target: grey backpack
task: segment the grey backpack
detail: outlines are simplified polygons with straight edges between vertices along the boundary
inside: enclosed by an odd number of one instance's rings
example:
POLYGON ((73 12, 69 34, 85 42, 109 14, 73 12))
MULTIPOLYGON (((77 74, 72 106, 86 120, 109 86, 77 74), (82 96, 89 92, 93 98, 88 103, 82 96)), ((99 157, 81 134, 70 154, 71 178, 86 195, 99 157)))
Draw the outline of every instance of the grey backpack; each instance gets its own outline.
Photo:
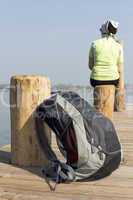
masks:
POLYGON ((77 94, 73 92, 59 92, 52 94, 50 98, 46 100, 37 108, 36 112, 36 130, 38 139, 41 146, 43 150, 49 161, 49 165, 43 168, 43 174, 47 177, 59 183, 62 182, 81 181, 86 181, 99 179, 104 177, 110 174, 119 167, 121 160, 121 146, 114 127, 111 121, 102 114, 98 112, 86 101, 77 94), (66 159, 66 163, 62 163, 57 157, 55 153, 48 142, 46 135, 43 130, 43 123, 47 123, 47 124, 55 135, 57 139, 57 143, 61 152, 66 159))

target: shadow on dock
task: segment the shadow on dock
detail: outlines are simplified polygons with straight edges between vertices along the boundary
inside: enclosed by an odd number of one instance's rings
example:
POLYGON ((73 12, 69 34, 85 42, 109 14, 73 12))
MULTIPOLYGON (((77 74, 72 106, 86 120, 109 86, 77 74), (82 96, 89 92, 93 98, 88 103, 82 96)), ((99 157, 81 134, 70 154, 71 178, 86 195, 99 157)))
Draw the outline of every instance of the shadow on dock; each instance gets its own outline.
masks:
POLYGON ((0 163, 3 163, 13 167, 16 168, 24 170, 36 175, 42 178, 44 178, 45 181, 45 178, 42 173, 41 171, 42 167, 22 167, 15 165, 11 163, 11 152, 9 151, 10 147, 8 146, 7 145, 5 149, 5 147, 0 149, 0 163))
MULTIPOLYGON (((8 149, 8 151, 4 150, 0 150, 0 163, 4 163, 9 165, 10 166, 20 169, 27 171, 44 179, 45 182, 46 180, 46 182, 50 187, 48 180, 43 174, 42 171, 42 167, 32 167, 34 166, 30 167, 21 167, 11 163, 11 152, 7 152, 9 151, 9 147, 4 149, 8 149)), ((101 178, 101 177, 97 177, 96 179, 92 178, 86 179, 81 181, 81 180, 77 182, 86 182, 90 181, 88 182, 95 181, 99 181, 101 178)), ((106 177, 110 175, 105 175, 105 177, 102 177, 102 179, 106 178, 106 177)))
POLYGON ((0 150, 0 162, 8 164, 11 164, 11 152, 3 151, 5 150, 0 150))

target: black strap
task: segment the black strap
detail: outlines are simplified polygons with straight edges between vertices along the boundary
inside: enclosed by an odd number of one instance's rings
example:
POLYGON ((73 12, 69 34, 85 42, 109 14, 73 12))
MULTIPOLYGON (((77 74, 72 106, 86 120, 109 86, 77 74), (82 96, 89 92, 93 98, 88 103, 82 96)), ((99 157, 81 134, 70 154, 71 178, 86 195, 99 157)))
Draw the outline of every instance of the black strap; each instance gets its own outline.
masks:
MULTIPOLYGON (((49 186, 51 191, 55 191, 56 187, 58 183, 67 182, 71 182, 75 180, 75 174, 73 168, 68 165, 64 163, 61 163, 58 159, 56 155, 52 149, 51 148, 50 144, 49 144, 47 136, 46 136, 43 124, 44 122, 40 118, 36 117, 35 120, 35 124, 37 136, 38 141, 43 152, 49 161, 50 161, 51 165, 53 164, 53 170, 55 170, 56 178, 54 177, 55 184, 53 188, 51 184, 50 183, 49 178, 53 178, 51 173, 51 177, 48 176, 47 173, 47 169, 43 168, 42 171, 43 174, 47 183, 49 186)), ((50 166, 51 167, 52 169, 52 166, 50 166)))

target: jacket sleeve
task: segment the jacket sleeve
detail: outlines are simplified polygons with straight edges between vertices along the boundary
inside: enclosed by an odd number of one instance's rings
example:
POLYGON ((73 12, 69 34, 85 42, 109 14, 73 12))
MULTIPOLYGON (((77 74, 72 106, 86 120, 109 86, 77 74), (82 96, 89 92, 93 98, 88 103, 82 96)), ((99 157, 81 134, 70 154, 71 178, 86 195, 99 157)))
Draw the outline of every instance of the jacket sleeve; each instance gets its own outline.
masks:
POLYGON ((123 47, 124 46, 120 45, 119 54, 117 62, 117 65, 120 65, 124 63, 124 58, 123 51, 123 47))
POLYGON ((88 65, 91 71, 94 65, 94 43, 92 43, 92 44, 89 51, 89 58, 88 65))

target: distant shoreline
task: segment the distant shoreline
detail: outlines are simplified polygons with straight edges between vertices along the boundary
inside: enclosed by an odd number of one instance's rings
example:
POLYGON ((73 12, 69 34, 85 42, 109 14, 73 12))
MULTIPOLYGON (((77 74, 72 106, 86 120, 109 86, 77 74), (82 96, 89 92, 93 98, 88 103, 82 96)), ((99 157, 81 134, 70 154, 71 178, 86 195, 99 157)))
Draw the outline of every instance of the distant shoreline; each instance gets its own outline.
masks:
POLYGON ((10 87, 10 85, 8 84, 0 84, 0 89, 9 89, 10 87))
MULTIPOLYGON (((77 89, 75 90, 88 89, 92 89, 92 87, 88 85, 89 86, 80 85, 66 84, 56 84, 58 85, 53 85, 52 88, 52 90, 62 90, 62 89, 66 90, 70 90, 77 89)), ((10 89, 10 85, 8 84, 0 84, 0 90, 4 89, 8 89, 6 90, 10 89)))
MULTIPOLYGON (((64 89, 66 90, 79 89, 77 90, 82 89, 91 89, 93 88, 89 85, 81 85, 77 84, 79 85, 69 84, 65 84, 61 83, 59 84, 53 85, 52 87, 53 91, 54 89, 59 90, 64 89)), ((10 85, 8 84, 0 84, 0 90, 5 89, 10 89, 10 85)), ((133 92, 133 84, 126 84, 125 87, 125 89, 130 90, 132 90, 133 92)))

